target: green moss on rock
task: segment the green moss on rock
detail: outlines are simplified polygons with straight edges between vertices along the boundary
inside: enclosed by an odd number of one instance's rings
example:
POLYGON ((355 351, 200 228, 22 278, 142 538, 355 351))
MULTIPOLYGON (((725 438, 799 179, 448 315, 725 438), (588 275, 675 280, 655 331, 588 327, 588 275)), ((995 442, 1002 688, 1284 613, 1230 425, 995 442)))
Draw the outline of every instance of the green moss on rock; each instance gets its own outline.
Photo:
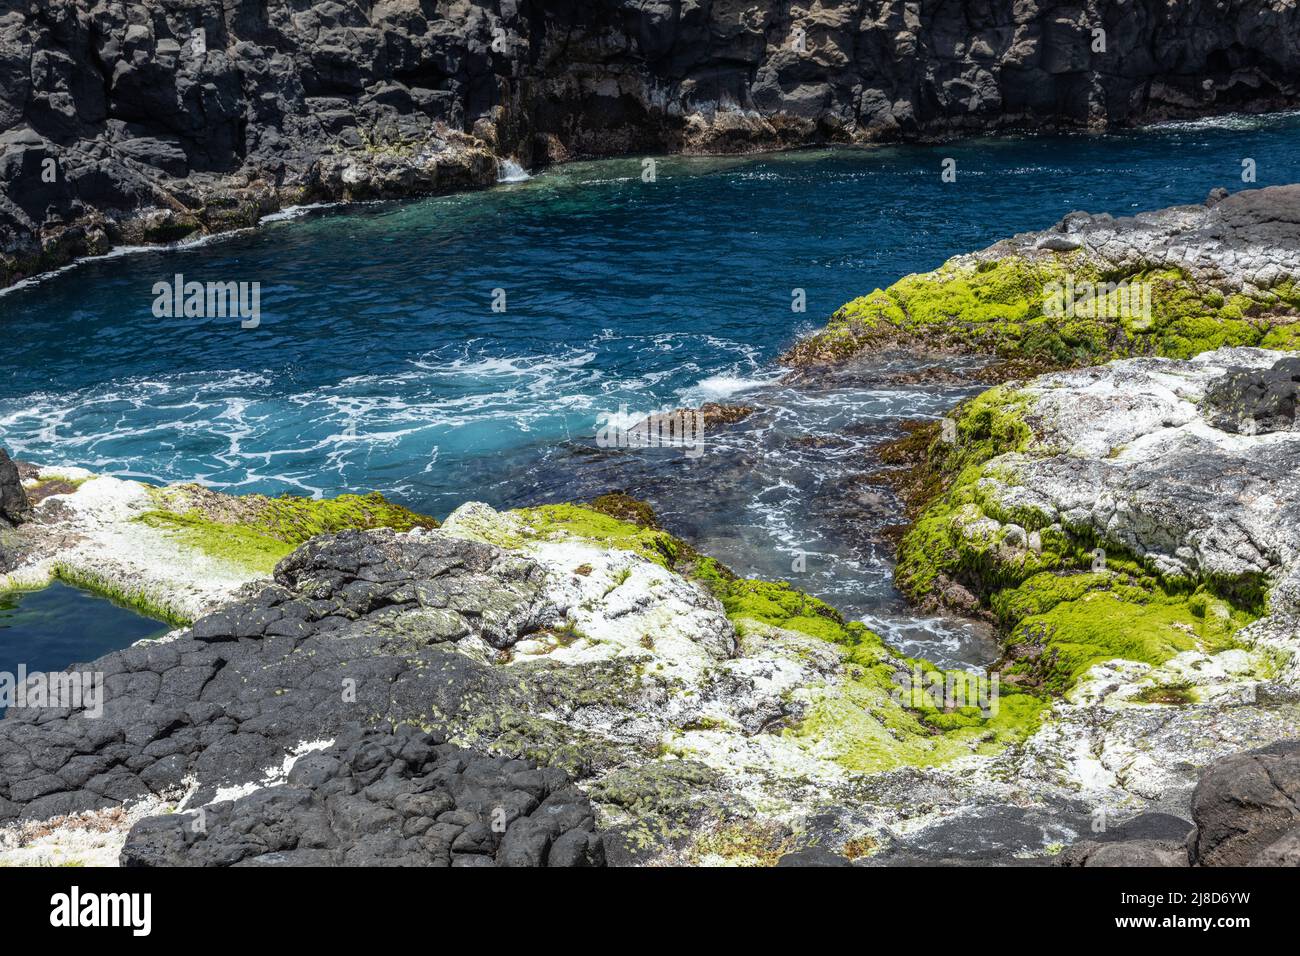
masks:
POLYGON ((725 566, 660 529, 649 509, 630 509, 620 500, 616 508, 633 520, 621 520, 583 505, 553 505, 522 509, 498 517, 489 527, 472 513, 456 515, 457 534, 471 526, 496 543, 517 546, 527 538, 570 536, 603 546, 629 549, 704 586, 717 598, 739 633, 749 628, 779 628, 839 646, 845 659, 840 681, 816 691, 803 719, 784 733, 819 756, 826 757, 855 772, 874 772, 906 766, 930 766, 974 753, 990 753, 1027 736, 1035 729, 1048 702, 1018 688, 1008 687, 1000 696, 998 706, 988 714, 975 707, 957 707, 905 692, 901 678, 914 672, 940 675, 938 679, 963 685, 962 700, 974 699, 972 673, 939 671, 927 662, 902 658, 861 622, 847 621, 831 605, 784 582, 741 578, 725 566))
POLYGON ((362 495, 346 494, 324 500, 292 496, 273 498, 261 495, 229 496, 195 485, 181 485, 152 490, 159 507, 142 514, 137 520, 165 531, 215 559, 261 574, 271 574, 276 563, 299 545, 317 535, 343 531, 383 528, 405 531, 416 527, 437 528, 437 520, 388 501, 378 492, 362 495))
POLYGON ((1296 347, 1296 299, 1290 286, 1280 286, 1254 299, 1239 293, 1227 295, 1176 268, 1101 272, 1096 264, 1077 252, 1025 255, 1010 252, 996 258, 965 257, 952 260, 934 271, 906 276, 889 287, 852 300, 834 313, 826 328, 798 342, 783 359, 795 366, 839 362, 857 353, 896 344, 912 344, 1027 361, 1046 367, 1076 366, 1112 358, 1145 355, 1185 358, 1225 345, 1260 345, 1273 348, 1296 347), (1109 307, 1070 315, 1049 305, 1054 290, 1069 280, 1077 290, 1086 283, 1098 291, 1096 301, 1109 307), (1119 284, 1150 287, 1150 315, 1119 308, 1119 284))
POLYGON ((671 568, 683 552, 683 545, 677 538, 652 526, 642 526, 582 505, 556 504, 523 509, 513 512, 527 527, 524 533, 528 536, 545 538, 556 534, 567 535, 606 547, 632 551, 666 568, 671 568))
POLYGON ((946 591, 955 586, 997 622, 1005 638, 1002 671, 1010 679, 1055 695, 1068 691, 1095 663, 1118 658, 1157 665, 1184 651, 1214 652, 1234 646, 1234 635, 1261 612, 1263 597, 1258 582, 1165 580, 1123 550, 1108 546, 1103 570, 1093 569, 1094 539, 1047 522, 1047 517, 1031 511, 1010 509, 999 499, 998 488, 1015 483, 1014 457, 1039 451, 1030 423, 1032 407, 1024 394, 999 386, 960 406, 948 436, 936 435, 907 486, 923 497, 911 528, 902 536, 895 582, 913 601, 943 604, 946 591), (1037 534, 1036 547, 1028 546, 1027 533, 1037 534))
MULTIPOLYGON (((997 565, 992 556, 1001 542, 992 537, 982 537, 969 531, 978 519, 985 517, 983 506, 986 502, 980 483, 989 462, 1005 453, 1026 451, 1033 437, 1025 416, 1031 406, 1028 397, 1006 387, 996 387, 967 402, 954 413, 950 433, 935 435, 920 466, 923 475, 913 481, 916 491, 929 502, 902 540, 896 574, 897 585, 916 600, 930 594, 941 577, 976 576, 991 573, 997 565)), ((1027 553, 1024 560, 1049 566, 1055 559, 1050 549, 1041 554, 1027 553)))

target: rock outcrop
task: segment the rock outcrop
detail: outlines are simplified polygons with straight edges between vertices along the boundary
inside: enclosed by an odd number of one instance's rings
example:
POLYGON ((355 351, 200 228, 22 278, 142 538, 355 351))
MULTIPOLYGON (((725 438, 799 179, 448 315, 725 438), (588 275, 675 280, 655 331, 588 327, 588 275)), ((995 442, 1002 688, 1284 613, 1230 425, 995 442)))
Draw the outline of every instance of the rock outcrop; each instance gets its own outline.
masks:
MULTIPOLYGON (((867 629, 787 586, 738 578, 658 528, 644 506, 615 494, 586 506, 547 506, 506 513, 467 503, 436 529, 388 511, 407 531, 377 528, 316 535, 279 560, 272 579, 259 570, 262 542, 244 539, 257 561, 228 560, 226 582, 191 626, 70 670, 103 675, 102 713, 79 706, 14 706, 0 723, 0 859, 15 862, 121 861, 147 865, 414 862, 458 865, 661 861, 692 864, 991 863, 1045 860, 1054 848, 1089 836, 1089 817, 1159 810, 1183 817, 1196 766, 1261 741, 1300 735, 1295 630, 1285 587, 1272 591, 1274 612, 1261 617, 1217 596, 1162 595, 1117 553, 1110 573, 1062 574, 1089 587, 1059 603, 1128 600, 1152 618, 1125 618, 1123 634, 1160 630, 1156 640, 1055 659, 1052 641, 1031 667, 1004 666, 1002 690, 989 709, 916 695, 916 666, 940 683, 971 679, 900 658, 867 629), (1059 671, 1073 682, 1062 700, 1015 681, 1059 671)), ((183 565, 194 544, 169 523, 147 524, 129 482, 86 477, 34 506, 30 562, 120 554, 130 526, 149 533, 133 563, 114 571, 184 594, 187 579, 149 564, 183 565)), ((1218 380, 1226 369, 1271 369, 1266 354, 1242 349, 1199 363, 1119 363, 1124 389, 1047 378, 1038 387, 1104 425, 1125 416, 1102 414, 1103 397, 1218 380)), ((267 506, 181 487, 153 492, 146 500, 200 508, 238 539, 267 506)), ((1288 546, 1251 525, 1251 497, 1224 514, 1271 554, 1288 546)), ((1167 843, 1170 828, 1137 822, 1114 831, 1167 843)), ((1163 410, 1148 421, 1172 438, 1191 429, 1163 410)), ((1273 433, 1223 438, 1253 447, 1290 440, 1273 433)), ((1053 613, 1043 593, 1022 593, 1042 618, 1053 613)), ((34 469, 29 488, 54 479, 47 469, 34 469)), ((1275 482, 1275 494, 1291 502, 1291 484, 1275 482)))
POLYGON ((0 447, 0 574, 5 574, 17 564, 18 535, 14 531, 18 525, 30 519, 31 508, 16 466, 4 449, 0 447))
POLYGON ((972 254, 958 255, 933 272, 911 275, 842 306, 824 329, 797 343, 783 359, 802 370, 804 377, 825 365, 837 370, 884 349, 904 348, 992 356, 1010 363, 1012 373, 1087 364, 1109 358, 1151 355, 1185 359, 1220 346, 1255 346, 1284 350, 1300 349, 1300 184, 1226 193, 1217 189, 1204 204, 1172 207, 1122 218, 1075 212, 1045 231, 1018 234, 972 254))
POLYGON ((1290 38, 1300 30, 1300 13, 1292 6, 1257 0, 1209 4, 1114 0, 909 4, 888 0, 829 0, 808 6, 726 1, 545 3, 534 0, 293 0, 171 3, 104 0, 9 0, 0 6, 0 285, 121 242, 156 242, 246 225, 281 205, 313 200, 406 195, 491 183, 501 156, 532 165, 576 156, 664 150, 733 151, 813 142, 932 137, 1015 126, 1096 127, 1238 109, 1263 110, 1295 103, 1300 62, 1290 38))
POLYGON ((20 478, 17 467, 4 449, 0 448, 0 520, 13 528, 31 518, 31 508, 20 478))

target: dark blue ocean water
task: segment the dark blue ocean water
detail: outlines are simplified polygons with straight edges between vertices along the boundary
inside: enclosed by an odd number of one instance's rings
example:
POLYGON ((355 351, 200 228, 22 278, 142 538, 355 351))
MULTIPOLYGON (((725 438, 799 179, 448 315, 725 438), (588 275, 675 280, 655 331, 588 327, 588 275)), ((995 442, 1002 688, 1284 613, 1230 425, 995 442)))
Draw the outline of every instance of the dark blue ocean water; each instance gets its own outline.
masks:
POLYGON ((501 506, 569 498, 619 487, 650 497, 673 526, 744 571, 790 578, 803 551, 802 584, 941 660, 951 642, 941 625, 916 626, 890 590, 888 553, 872 534, 849 534, 840 519, 846 494, 883 526, 897 513, 886 494, 843 483, 900 418, 942 414, 965 389, 870 387, 811 393, 775 386, 774 356, 846 300, 1017 231, 1047 227, 1072 209, 1121 214, 1203 199, 1213 186, 1241 189, 1241 159, 1255 159, 1259 186, 1300 180, 1300 117, 1183 123, 1125 134, 968 140, 950 146, 847 149, 725 159, 659 159, 656 182, 642 182, 640 158, 573 164, 482 193, 318 211, 178 251, 149 251, 92 261, 0 296, 6 372, 0 387, 0 441, 20 456, 160 482, 196 479, 234 491, 316 494, 371 489, 438 516, 471 498, 501 506), (592 448, 597 416, 628 406, 629 415, 713 399, 754 401, 764 413, 710 445, 704 458, 592 448), (152 286, 178 273, 188 280, 261 282, 261 327, 243 330, 236 319, 155 318, 152 286), (957 159, 957 183, 939 179, 944 157, 957 159), (806 290, 807 312, 790 310, 795 288, 806 290), (506 312, 491 310, 496 289, 505 291, 506 312))

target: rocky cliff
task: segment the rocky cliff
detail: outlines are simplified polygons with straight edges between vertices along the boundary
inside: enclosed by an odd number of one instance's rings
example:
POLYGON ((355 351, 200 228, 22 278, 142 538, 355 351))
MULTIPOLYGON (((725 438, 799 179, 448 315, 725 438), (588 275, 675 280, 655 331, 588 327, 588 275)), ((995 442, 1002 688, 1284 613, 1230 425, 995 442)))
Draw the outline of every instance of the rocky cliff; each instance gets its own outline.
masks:
POLYGON ((244 225, 284 203, 413 194, 491 183, 505 155, 529 165, 584 155, 661 151, 735 151, 815 142, 929 138, 1013 126, 1098 127, 1228 110, 1276 108, 1296 102, 1300 14, 1293 4, 1267 0, 1169 4, 1158 0, 919 2, 828 0, 792 4, 738 0, 599 0, 581 3, 522 0, 2 0, 0 15, 0 285, 121 242, 156 242, 244 225))

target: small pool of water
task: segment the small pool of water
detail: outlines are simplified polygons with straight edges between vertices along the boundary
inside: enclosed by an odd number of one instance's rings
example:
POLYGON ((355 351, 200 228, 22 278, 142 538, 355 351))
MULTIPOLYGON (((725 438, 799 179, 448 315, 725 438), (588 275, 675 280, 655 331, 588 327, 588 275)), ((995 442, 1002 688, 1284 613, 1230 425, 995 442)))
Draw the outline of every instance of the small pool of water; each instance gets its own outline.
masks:
MULTIPOLYGON (((90 662, 109 652, 123 648, 141 639, 161 637, 172 628, 166 623, 143 615, 92 593, 56 581, 42 590, 0 594, 0 672, 17 675, 20 664, 29 673, 63 670, 74 664, 90 662)), ((0 716, 5 712, 0 701, 0 716)))

